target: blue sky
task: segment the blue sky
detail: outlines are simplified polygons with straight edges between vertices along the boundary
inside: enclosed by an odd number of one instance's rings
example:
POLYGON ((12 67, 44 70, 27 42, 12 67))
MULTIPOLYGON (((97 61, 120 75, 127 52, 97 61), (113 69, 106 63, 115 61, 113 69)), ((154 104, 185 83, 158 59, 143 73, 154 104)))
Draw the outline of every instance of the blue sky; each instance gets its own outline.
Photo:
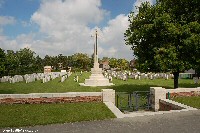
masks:
MULTIPOLYGON (((31 32, 36 31, 38 27, 35 25, 37 27, 24 27, 21 22, 23 21, 25 22, 29 22, 31 17, 35 11, 39 8, 41 0, 3 0, 2 6, 0 9, 0 16, 12 16, 16 18, 17 19, 17 23, 14 25, 9 25, 5 27, 4 26, 4 31, 5 35, 7 35, 13 38, 20 34, 24 33, 28 34, 27 33, 31 32), (14 29, 14 33, 13 31, 14 29)), ((102 8, 107 10, 110 11, 110 15, 108 16, 105 21, 101 22, 98 26, 101 27, 105 26, 107 21, 106 20, 108 20, 116 17, 117 15, 122 14, 127 14, 132 10, 133 6, 133 4, 135 0, 102 0, 102 8)), ((95 25, 91 25, 91 27, 93 26, 95 25)))
POLYGON ((128 13, 133 10, 135 5, 139 5, 143 1, 149 1, 151 4, 153 0, 0 0, 0 47, 6 50, 10 49, 17 50, 21 48, 28 47, 36 52, 39 56, 52 55, 56 55, 61 53, 65 55, 70 55, 77 52, 87 53, 89 56, 93 51, 92 46, 94 40, 89 37, 97 27, 99 31, 99 57, 107 56, 110 57, 125 58, 130 60, 133 57, 132 52, 129 47, 124 44, 123 38, 123 34, 127 28, 128 24, 128 13))
POLYGON ((30 27, 24 27, 21 22, 23 21, 25 22, 29 22, 32 14, 39 8, 40 4, 40 0, 1 0, 3 1, 2 5, 0 9, 0 16, 13 16, 18 21, 13 25, 8 25, 4 27, 4 34, 10 37, 15 37, 20 34, 24 33, 26 34, 32 31, 33 29, 30 27))

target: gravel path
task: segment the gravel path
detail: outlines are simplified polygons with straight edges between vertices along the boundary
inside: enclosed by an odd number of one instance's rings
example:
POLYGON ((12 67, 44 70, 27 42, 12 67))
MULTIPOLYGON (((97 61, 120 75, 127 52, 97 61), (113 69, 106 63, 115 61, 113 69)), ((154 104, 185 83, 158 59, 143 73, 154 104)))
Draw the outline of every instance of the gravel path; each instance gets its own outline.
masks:
MULTIPOLYGON (((200 110, 196 110, 198 111, 179 112, 159 115, 150 116, 146 116, 130 118, 126 118, 107 120, 98 121, 80 122, 74 123, 56 124, 43 126, 39 126, 24 128, 17 128, 19 129, 23 129, 25 133, 26 132, 25 130, 29 131, 33 131, 39 133, 200 133, 200 110)), ((5 132, 6 133, 5 129, 0 129, 1 132, 5 132)), ((11 129, 15 131, 15 128, 11 129)))

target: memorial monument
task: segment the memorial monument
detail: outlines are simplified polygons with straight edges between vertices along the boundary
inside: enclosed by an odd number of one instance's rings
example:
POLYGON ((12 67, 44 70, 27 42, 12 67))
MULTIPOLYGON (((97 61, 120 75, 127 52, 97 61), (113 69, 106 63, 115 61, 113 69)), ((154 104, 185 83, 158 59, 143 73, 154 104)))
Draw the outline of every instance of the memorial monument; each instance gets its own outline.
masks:
POLYGON ((90 75, 89 79, 85 79, 85 83, 78 83, 82 86, 109 86, 114 85, 113 83, 109 83, 109 79, 105 78, 102 73, 102 68, 99 68, 98 57, 98 51, 97 38, 98 34, 97 33, 97 29, 95 32, 95 37, 94 52, 94 66, 95 67, 91 68, 91 77, 90 75))

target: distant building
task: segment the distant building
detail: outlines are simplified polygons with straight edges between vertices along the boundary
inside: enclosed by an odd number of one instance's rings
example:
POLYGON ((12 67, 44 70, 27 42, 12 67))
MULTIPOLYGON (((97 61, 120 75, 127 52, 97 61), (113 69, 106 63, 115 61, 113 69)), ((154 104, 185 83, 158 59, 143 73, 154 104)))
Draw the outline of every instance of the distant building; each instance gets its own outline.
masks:
POLYGON ((191 69, 188 70, 183 73, 188 73, 195 74, 195 70, 191 69))
POLYGON ((183 72, 185 73, 179 73, 179 78, 184 79, 193 79, 191 78, 195 77, 195 70, 191 69, 190 69, 186 71, 183 72))
POLYGON ((129 64, 129 66, 132 70, 135 69, 136 61, 135 59, 132 59, 129 64))
POLYGON ((44 73, 50 73, 52 69, 52 67, 50 66, 45 66, 44 69, 44 73))
POLYGON ((102 70, 106 70, 110 69, 109 62, 107 59, 106 61, 104 61, 100 62, 99 67, 100 68, 104 69, 102 70))

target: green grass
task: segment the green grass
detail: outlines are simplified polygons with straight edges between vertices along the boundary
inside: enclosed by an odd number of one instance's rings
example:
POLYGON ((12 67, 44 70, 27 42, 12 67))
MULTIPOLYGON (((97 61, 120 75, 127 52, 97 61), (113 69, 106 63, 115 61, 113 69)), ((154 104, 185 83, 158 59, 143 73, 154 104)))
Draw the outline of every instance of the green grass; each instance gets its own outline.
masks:
POLYGON ((67 104, 34 104, 30 105, 30 104, 9 105, 0 105, 0 128, 9 127, 17 127, 26 126, 43 125, 56 123, 75 122, 82 121, 99 120, 106 119, 115 118, 114 114, 102 103, 69 103, 67 104))
POLYGON ((0 94, 14 94, 25 93, 23 94, 32 93, 54 93, 71 92, 86 92, 101 91, 101 88, 97 87, 91 87, 79 86, 79 85, 82 81, 83 83, 85 78, 89 78, 90 73, 84 73, 84 75, 80 76, 79 75, 79 83, 76 83, 78 82, 74 82, 73 77, 74 79, 75 74, 73 74, 67 79, 63 82, 60 82, 61 78, 57 78, 46 83, 42 83, 42 81, 38 81, 29 83, 21 82, 13 84, 7 83, 9 82, 4 83, 0 83, 0 94))
MULTIPOLYGON (((0 105, 0 128, 7 127, 12 127, 29 126, 50 124, 55 123, 59 123, 80 121, 97 120, 113 118, 115 117, 111 111, 102 103, 71 103, 69 104, 44 104, 22 105, 0 105)), ((43 84, 41 81, 38 81, 26 84, 25 82, 21 82, 13 84, 7 83, 0 83, 0 94, 17 94, 24 93, 22 94, 33 93, 46 93, 79 92, 97 92, 108 88, 116 90, 117 93, 122 92, 126 92, 131 93, 134 91, 146 91, 150 89, 150 87, 155 87, 157 86, 167 88, 173 88, 173 79, 165 80, 164 79, 148 80, 149 79, 137 80, 129 79, 128 81, 124 81, 116 79, 113 79, 114 86, 104 87, 91 87, 79 86, 79 84, 84 82, 85 79, 89 78, 90 74, 89 72, 83 73, 83 75, 79 77, 79 83, 72 81, 75 75, 73 74, 67 79, 62 83, 60 82, 60 78, 51 81, 43 84)), ((193 80, 189 79, 179 79, 179 87, 198 87, 199 85, 194 84, 193 80)), ((191 104, 194 101, 200 101, 200 97, 196 100, 192 100, 191 104)), ((195 107, 200 103, 195 103, 195 107)))
MULTIPOLYGON (((90 74, 88 71, 87 73, 83 73, 83 75, 79 76, 79 83, 75 82, 73 80, 75 74, 73 74, 67 79, 63 82, 61 84, 60 79, 62 78, 58 78, 49 82, 43 84, 41 81, 38 81, 26 84, 25 82, 21 82, 13 84, 7 83, 0 83, 0 94, 14 94, 25 93, 23 94, 32 93, 52 93, 73 92, 100 92, 102 88, 103 89, 109 88, 112 89, 116 90, 116 92, 126 92, 131 93, 134 91, 142 91, 149 90, 150 87, 155 87, 157 86, 167 88, 173 88, 173 79, 166 80, 162 79, 151 80, 147 79, 139 80, 129 79, 128 81, 124 81, 116 79, 113 79, 114 86, 104 87, 91 87, 81 86, 78 84, 83 83, 85 79, 89 78, 90 74)), ((200 85, 196 84, 195 85, 192 79, 179 79, 179 87, 195 87, 200 86, 200 85)), ((79 74, 81 73, 76 73, 79 74)))
POLYGON ((171 99, 175 101, 189 106, 200 109, 200 96, 196 96, 192 97, 178 97, 171 99))
MULTIPOLYGON (((173 79, 166 80, 164 79, 157 79, 153 80, 147 79, 140 80, 128 79, 128 81, 125 81, 114 79, 113 82, 115 85, 116 86, 108 87, 113 89, 117 92, 125 92, 132 93, 134 91, 147 91, 151 88, 149 87, 162 87, 168 89, 172 89, 174 85, 174 83, 173 79)), ((190 88, 190 87, 192 88, 200 86, 200 84, 194 84, 194 81, 191 79, 179 79, 179 88, 183 87, 190 88)))

